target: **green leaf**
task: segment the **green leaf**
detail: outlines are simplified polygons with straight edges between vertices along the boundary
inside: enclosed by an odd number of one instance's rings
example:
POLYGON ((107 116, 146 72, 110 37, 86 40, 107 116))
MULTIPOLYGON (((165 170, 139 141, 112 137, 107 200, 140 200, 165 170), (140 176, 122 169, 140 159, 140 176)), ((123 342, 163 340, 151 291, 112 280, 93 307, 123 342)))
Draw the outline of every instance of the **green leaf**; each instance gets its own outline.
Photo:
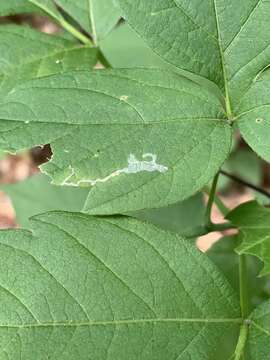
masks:
MULTIPOLYGON (((260 185, 262 181, 263 177, 263 166, 261 159, 251 150, 246 148, 242 149, 236 148, 234 152, 230 156, 224 164, 223 169, 224 170, 237 176, 246 181, 250 182, 255 185, 260 185)), ((228 177, 221 175, 219 179, 218 188, 220 190, 228 189, 229 185, 231 185, 231 181, 228 177)))
POLYGON ((101 41, 99 45, 102 52, 106 57, 113 68, 151 67, 155 67, 167 69, 170 71, 175 71, 180 75, 190 78, 194 82, 198 83, 209 90, 209 92, 220 98, 222 104, 224 101, 221 91, 214 83, 200 76, 195 75, 181 69, 177 69, 168 63, 162 60, 157 54, 152 51, 138 34, 126 23, 125 23, 118 27, 105 39, 101 41))
POLYGON ((0 99, 0 129, 5 135, 0 141, 0 147, 13 150, 51 142, 54 154, 53 161, 42 168, 53 178, 55 184, 80 186, 93 186, 85 210, 97 214, 119 213, 166 206, 189 197, 199 190, 210 181, 228 155, 231 142, 231 128, 224 118, 223 109, 218 100, 197 84, 177 74, 155 69, 137 69, 133 70, 101 70, 93 72, 70 72, 25 82, 17 86, 0 99))
POLYGON ((258 75, 250 87, 243 96, 239 104, 239 114, 237 118, 237 124, 243 136, 247 142, 261 157, 270 162, 270 145, 269 141, 270 125, 269 109, 270 103, 269 104, 270 92, 270 70, 266 70, 258 75))
POLYGON ((0 16, 5 15, 25 13, 31 12, 49 16, 52 19, 78 40, 85 44, 91 44, 90 39, 83 34, 69 23, 62 15, 59 11, 54 0, 12 0, 9 5, 3 5, 5 6, 0 5, 0 16))
MULTIPOLYGON (((238 294, 239 292, 239 257, 235 250, 241 240, 236 236, 229 236, 223 238, 215 243, 207 252, 207 254, 225 276, 238 294)), ((262 302, 268 299, 270 294, 270 276, 266 276, 258 278, 258 274, 263 266, 262 262, 257 259, 256 257, 247 255, 246 258, 246 270, 248 281, 248 291, 250 302, 253 308, 262 302)))
POLYGON ((11 90, 13 85, 18 83, 23 80, 38 77, 46 76, 63 72, 67 70, 76 69, 90 69, 97 63, 97 53, 96 49, 76 45, 72 42, 59 37, 48 35, 26 27, 11 25, 0 26, 0 80, 2 80, 0 91, 5 93, 9 87, 11 90))
POLYGON ((183 0, 156 0, 152 1, 136 0, 117 0, 122 9, 123 15, 134 28, 159 55, 169 62, 179 67, 198 74, 210 79, 224 88, 230 89, 232 98, 236 101, 235 95, 239 96, 243 89, 247 88, 259 71, 269 63, 270 48, 268 47, 270 26, 269 17, 270 5, 269 1, 253 0, 247 0, 240 3, 230 0, 225 3, 223 0, 207 0, 202 3, 198 0, 187 1, 183 0))
POLYGON ((58 11, 53 0, 10 0, 6 1, 1 1, 0 8, 0 16, 4 16, 23 13, 44 13, 50 16, 56 20, 61 22, 62 16, 58 11))
POLYGON ((35 5, 34 5, 27 0, 11 0, 5 1, 5 0, 0 2, 0 16, 4 16, 16 14, 21 13, 27 13, 36 12, 37 9, 36 9, 35 5))
POLYGON ((120 17, 119 13, 119 9, 114 5, 114 0, 82 0, 78 1, 74 0, 56 0, 56 2, 86 30, 91 32, 95 43, 96 44, 102 39, 106 37, 116 24, 120 17))
POLYGON ((19 230, 0 231, 1 260, 0 271, 1 286, 0 297, 3 310, 0 317, 1 333, 1 351, 10 358, 16 360, 21 358, 31 360, 50 358, 59 359, 101 359, 160 360, 176 358, 202 360, 227 359, 233 351, 240 325, 238 301, 230 286, 210 261, 187 241, 177 236, 160 230, 151 225, 127 218, 97 218, 77 213, 53 212, 35 217, 32 221, 35 233, 19 230), (224 337, 234 331, 235 335, 229 351, 219 354, 224 337))
POLYGON ((88 192, 87 189, 80 188, 60 187, 49 184, 49 179, 46 175, 38 174, 20 183, 9 185, 4 185, 0 188, 11 198, 16 214, 16 219, 21 227, 29 228, 29 218, 36 214, 56 209, 60 210, 79 211, 81 210, 88 192))
POLYGON ((249 327, 249 334, 247 344, 247 349, 250 355, 250 359, 254 360, 258 360, 267 359, 269 356, 270 327, 270 326, 270 300, 260 305, 251 315, 251 324, 249 327))
POLYGON ((269 19, 270 7, 270 1, 252 0, 245 0, 240 3, 233 0, 207 0, 202 3, 200 0, 187 1, 183 0, 155 0, 151 1, 137 0, 118 0, 124 16, 132 27, 143 37, 149 46, 165 60, 179 68, 202 76, 213 81, 224 91, 228 119, 236 120, 245 139, 256 152, 266 160, 270 162, 270 151, 268 137, 270 126, 270 122, 268 114, 269 80, 264 83, 260 78, 263 71, 269 66, 270 50, 270 23, 269 19))
POLYGON ((242 242, 240 246, 236 249, 239 254, 249 254, 257 256, 263 261, 265 265, 260 275, 264 275, 270 273, 270 259, 269 255, 270 251, 270 210, 261 206, 256 201, 251 201, 241 205, 232 211, 227 217, 232 223, 240 229, 239 237, 242 242))
POLYGON ((127 23, 124 23, 109 34, 106 38, 101 41, 99 45, 103 54, 104 54, 114 69, 115 68, 150 67, 168 67, 167 63, 161 60, 161 58, 154 53, 138 35, 127 23))
POLYGON ((168 207, 156 209, 151 209, 139 211, 134 213, 130 213, 130 215, 139 219, 144 220, 150 222, 163 229, 179 233, 179 234, 187 236, 196 232, 196 229, 204 224, 205 216, 205 205, 203 199, 203 195, 204 194, 200 193, 182 202, 177 203, 168 207))

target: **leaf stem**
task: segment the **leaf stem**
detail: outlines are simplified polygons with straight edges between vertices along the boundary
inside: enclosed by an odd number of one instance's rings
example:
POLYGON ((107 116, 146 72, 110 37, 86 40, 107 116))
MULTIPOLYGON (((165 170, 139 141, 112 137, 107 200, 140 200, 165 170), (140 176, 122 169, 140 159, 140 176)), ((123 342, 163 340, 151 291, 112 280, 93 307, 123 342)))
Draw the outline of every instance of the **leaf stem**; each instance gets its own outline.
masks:
POLYGON ((29 0, 29 2, 33 4, 42 10, 46 13, 57 22, 58 22, 60 26, 62 26, 65 30, 71 34, 81 42, 86 45, 90 45, 93 46, 93 44, 91 40, 86 36, 79 31, 64 19, 60 13, 59 16, 55 13, 49 8, 35 0, 29 0))
POLYGON ((249 313, 249 303, 248 299, 249 299, 248 292, 248 288, 247 267, 247 262, 246 255, 243 254, 239 256, 239 276, 240 296, 240 302, 241 312, 243 320, 244 320, 248 317, 249 313))
POLYGON ((270 198, 270 193, 267 191, 251 183, 240 178, 239 177, 229 173, 223 170, 221 170, 220 173, 221 174, 240 184, 250 188, 256 191, 256 192, 260 193, 269 198, 270 198))
POLYGON ((241 324, 240 331, 238 341, 235 351, 234 356, 234 360, 240 360, 244 354, 244 350, 247 339, 248 333, 248 326, 247 324, 243 324, 242 326, 241 324))
MULTIPOLYGON (((224 217, 230 212, 230 210, 224 203, 217 195, 215 195, 214 202, 221 213, 224 217)), ((205 187, 204 191, 209 197, 210 191, 207 187, 206 189, 205 187)))
POLYGON ((79 31, 64 19, 62 18, 58 18, 60 19, 56 19, 62 27, 76 38, 82 43, 85 45, 89 45, 93 46, 92 40, 79 31))
POLYGON ((214 178, 213 181, 210 191, 205 216, 205 221, 206 225, 210 225, 212 224, 211 220, 211 216, 213 204, 214 203, 216 190, 219 176, 219 173, 217 173, 214 178))

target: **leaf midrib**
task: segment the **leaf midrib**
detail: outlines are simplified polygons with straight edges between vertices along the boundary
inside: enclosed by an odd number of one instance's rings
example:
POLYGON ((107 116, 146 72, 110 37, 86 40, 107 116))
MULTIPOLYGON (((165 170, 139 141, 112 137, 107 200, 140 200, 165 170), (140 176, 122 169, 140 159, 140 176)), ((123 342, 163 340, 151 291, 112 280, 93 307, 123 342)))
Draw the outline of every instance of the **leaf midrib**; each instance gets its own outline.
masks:
POLYGON ((93 3, 92 0, 88 0, 89 18, 89 23, 91 24, 92 32, 93 41, 96 46, 97 46, 97 35, 95 19, 93 7, 93 3))
POLYGON ((217 29, 217 33, 218 37, 217 38, 220 56, 224 84, 225 96, 226 114, 227 112, 228 119, 231 119, 233 116, 230 102, 229 87, 227 76, 227 74, 224 55, 221 43, 221 37, 220 32, 221 34, 220 28, 217 10, 216 0, 213 0, 213 1, 215 16, 216 25, 217 29))
POLYGON ((211 324, 222 323, 241 324, 243 320, 240 318, 186 318, 149 318, 143 319, 131 319, 99 321, 71 322, 55 322, 39 323, 17 324, 0 324, 0 328, 25 328, 62 327, 85 327, 100 326, 123 325, 161 323, 207 323, 211 324))

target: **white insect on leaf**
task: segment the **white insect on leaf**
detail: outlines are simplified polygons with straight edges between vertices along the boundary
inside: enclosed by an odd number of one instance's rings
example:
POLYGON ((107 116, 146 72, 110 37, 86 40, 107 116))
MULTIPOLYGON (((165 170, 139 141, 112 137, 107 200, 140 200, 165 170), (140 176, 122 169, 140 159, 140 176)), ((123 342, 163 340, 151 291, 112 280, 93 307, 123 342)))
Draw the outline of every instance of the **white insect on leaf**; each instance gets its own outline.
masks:
POLYGON ((118 176, 121 174, 133 174, 146 171, 147 172, 153 172, 157 171, 161 173, 165 173, 168 169, 168 167, 157 163, 157 156, 151 153, 147 153, 142 155, 142 160, 138 160, 134 154, 130 154, 128 157, 128 166, 124 168, 116 170, 109 175, 103 178, 91 179, 84 179, 80 180, 76 183, 71 182, 69 181, 72 177, 76 175, 73 167, 71 165, 69 168, 71 171, 67 178, 63 181, 61 185, 75 186, 79 186, 81 184, 89 184, 93 186, 99 183, 103 183, 109 180, 114 177, 118 176))

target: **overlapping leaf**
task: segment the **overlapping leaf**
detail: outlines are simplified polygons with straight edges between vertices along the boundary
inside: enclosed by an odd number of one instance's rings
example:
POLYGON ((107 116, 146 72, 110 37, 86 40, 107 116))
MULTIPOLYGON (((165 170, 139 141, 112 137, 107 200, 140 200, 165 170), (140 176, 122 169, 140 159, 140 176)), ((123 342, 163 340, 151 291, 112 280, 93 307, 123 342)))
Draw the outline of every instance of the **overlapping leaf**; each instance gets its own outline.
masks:
POLYGON ((269 63, 270 50, 268 46, 270 41, 269 34, 270 28, 269 17, 270 5, 268 1, 254 0, 248 0, 240 3, 233 0, 226 1, 220 0, 208 0, 203 2, 196 0, 189 1, 179 0, 151 1, 135 0, 117 0, 120 5, 127 20, 133 26, 155 51, 168 61, 177 66, 211 79, 222 87, 228 87, 234 100, 236 94, 240 95, 261 69, 269 63))
POLYGON ((138 219, 143 220, 150 222, 163 229, 179 233, 183 236, 190 237, 198 232, 198 228, 201 228, 205 221, 205 206, 203 197, 203 193, 199 193, 194 196, 189 198, 184 201, 177 203, 167 207, 156 209, 150 209, 139 211, 134 213, 130 213, 130 215, 138 219))
POLYGON ((270 271, 270 209, 260 206, 257 202, 253 201, 241 205, 230 213, 227 217, 232 223, 240 229, 240 238, 242 241, 241 245, 237 249, 237 251, 240 255, 244 253, 254 255, 264 261, 265 265, 260 275, 268 274, 270 271))
POLYGON ((190 1, 178 0, 152 1, 136 0, 118 0, 124 16, 128 21, 156 52, 169 62, 179 67, 203 76, 213 81, 223 88, 226 101, 228 117, 232 119, 241 116, 240 129, 246 139, 256 152, 270 162, 270 153, 267 138, 269 134, 269 118, 267 112, 267 105, 261 106, 261 97, 268 97, 269 82, 264 84, 260 82, 254 87, 253 83, 261 72, 269 65, 270 53, 270 1, 247 0, 240 3, 234 0, 208 0, 203 2, 195 0, 190 1), (244 95, 244 104, 237 106, 244 95), (261 118, 263 124, 258 125, 256 120, 261 118), (243 114, 243 110, 249 112, 243 114))
POLYGON ((1 92, 5 94, 7 91, 7 87, 11 89, 13 85, 18 83, 23 80, 55 74, 74 69, 90 69, 97 63, 97 50, 84 46, 84 47, 76 45, 72 42, 62 38, 45 34, 30 28, 12 25, 0 26, 0 66, 1 92))
MULTIPOLYGON (((229 236, 223 238, 215 243, 207 252, 207 254, 210 258, 217 266, 226 277, 237 293, 239 293, 240 286, 239 285, 239 257, 235 250, 241 241, 237 236, 229 236)), ((248 280, 247 290, 249 295, 250 308, 254 308, 264 301, 269 299, 270 291, 270 276, 258 277, 258 275, 263 266, 262 262, 257 257, 246 255, 246 272, 248 280)))
POLYGON ((22 230, 0 231, 1 264, 0 279, 1 283, 0 298, 3 310, 0 317, 0 353, 15 360, 20 359, 32 360, 49 358, 66 359, 101 359, 136 360, 190 358, 203 360, 226 359, 233 352, 240 324, 238 301, 229 285, 213 265, 188 242, 181 238, 139 221, 125 218, 94 218, 78 213, 53 212, 35 217, 33 221, 34 234, 22 230), (236 333, 229 349, 220 355, 220 348, 226 335, 236 333))
POLYGON ((94 213, 104 214, 132 211, 146 208, 159 207, 174 203, 193 194, 209 182, 227 156, 230 149, 231 129, 224 118, 223 108, 217 99, 197 84, 177 74, 154 69, 152 70, 139 69, 135 70, 102 70, 94 72, 70 72, 25 82, 15 87, 0 100, 1 130, 4 134, 1 146, 12 150, 51 142, 54 154, 53 161, 43 168, 52 176, 56 184, 79 186, 93 186, 85 210, 94 213), (13 132, 8 131, 12 125, 13 132))
POLYGON ((247 343, 246 347, 251 359, 254 360, 258 360, 267 359, 269 356, 270 327, 270 301, 268 301, 259 306, 251 315, 251 324, 249 328, 249 334, 247 343))
MULTIPOLYGON (((60 73, 69 69, 91 69, 95 64, 97 60, 97 50, 78 46, 67 40, 53 36, 47 35, 31 29, 12 25, 0 27, 0 92, 2 100, 8 94, 13 91, 15 85, 28 79, 60 73)), ((31 137, 26 127, 28 119, 24 117, 24 121, 19 123, 15 121, 5 122, 6 112, 12 113, 12 108, 18 106, 13 102, 10 107, 2 112, 0 124, 0 148, 3 150, 17 150, 31 146, 27 138, 31 137)), ((46 137, 43 137, 44 141, 39 144, 47 144, 46 137)), ((43 130, 36 126, 36 132, 38 133, 43 130)), ((32 145, 36 139, 32 136, 32 145)))
POLYGON ((57 5, 60 7, 82 26, 86 31, 91 32, 95 42, 96 43, 105 37, 111 31, 118 21, 120 17, 119 10, 115 5, 113 0, 54 0, 9 0, 7 1, 3 0, 0 5, 0 16, 22 13, 41 13, 49 16, 56 21, 61 24, 63 19, 61 12, 57 7, 57 5))
POLYGON ((21 227, 25 228, 29 228, 29 218, 34 215, 55 209, 73 211, 81 211, 85 200, 87 196, 88 190, 84 188, 61 187, 50 184, 50 178, 42 174, 38 174, 24 181, 14 184, 10 184, 1 186, 0 189, 6 193, 10 198, 16 214, 16 220, 21 227))
POLYGON ((87 31, 91 32, 91 33, 96 44, 108 34, 116 24, 118 21, 120 16, 119 14, 119 10, 114 4, 114 0, 82 0, 78 1, 74 0, 56 0, 57 3, 87 31))

